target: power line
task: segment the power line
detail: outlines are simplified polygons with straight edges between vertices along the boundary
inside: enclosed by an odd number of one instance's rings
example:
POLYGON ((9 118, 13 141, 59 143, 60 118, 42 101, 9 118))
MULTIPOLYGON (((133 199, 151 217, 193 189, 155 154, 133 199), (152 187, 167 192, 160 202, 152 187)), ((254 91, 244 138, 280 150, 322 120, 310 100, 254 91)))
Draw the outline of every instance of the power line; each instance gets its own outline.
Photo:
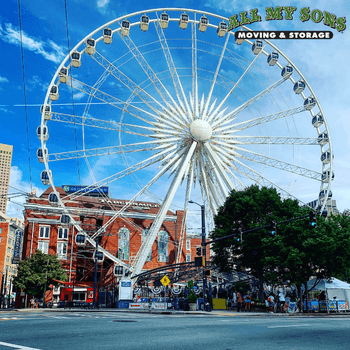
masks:
POLYGON ((30 153, 29 138, 28 123, 27 106, 26 95, 25 74, 24 63, 23 42, 22 32, 21 15, 21 11, 20 0, 18 0, 18 8, 19 18, 20 36, 20 40, 22 68, 23 89, 24 94, 25 112, 26 125, 27 143, 28 164, 29 165, 30 185, 32 191, 32 179, 31 164, 30 153))

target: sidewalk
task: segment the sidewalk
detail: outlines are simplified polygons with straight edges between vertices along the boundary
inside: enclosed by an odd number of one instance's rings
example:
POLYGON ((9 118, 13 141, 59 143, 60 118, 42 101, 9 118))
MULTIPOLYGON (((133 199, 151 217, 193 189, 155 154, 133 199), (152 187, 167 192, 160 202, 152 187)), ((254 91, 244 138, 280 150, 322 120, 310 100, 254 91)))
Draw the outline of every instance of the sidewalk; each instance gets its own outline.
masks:
POLYGON ((171 310, 158 311, 156 310, 135 310, 111 308, 90 309, 72 308, 41 308, 35 309, 27 308, 25 309, 0 309, 0 314, 9 312, 14 313, 20 312, 23 313, 38 313, 42 312, 53 313, 78 312, 86 313, 91 312, 95 313, 102 312, 106 312, 117 313, 121 312, 134 313, 157 314, 170 315, 196 315, 220 317, 224 316, 229 317, 338 317, 343 317, 350 318, 350 313, 329 313, 331 314, 323 313, 294 313, 296 314, 288 313, 278 313, 256 312, 240 312, 224 310, 215 310, 208 312, 199 310, 195 311, 171 310))

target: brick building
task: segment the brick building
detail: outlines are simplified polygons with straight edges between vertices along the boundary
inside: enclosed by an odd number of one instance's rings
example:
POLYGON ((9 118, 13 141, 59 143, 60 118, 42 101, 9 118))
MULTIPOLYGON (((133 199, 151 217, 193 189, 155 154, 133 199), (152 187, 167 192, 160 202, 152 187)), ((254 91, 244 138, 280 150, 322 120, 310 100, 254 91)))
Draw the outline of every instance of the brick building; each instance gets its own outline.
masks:
MULTIPOLYGON (((49 188, 39 197, 28 197, 25 205, 25 228, 23 248, 23 258, 30 257, 38 248, 45 253, 57 255, 61 261, 70 282, 90 284, 94 279, 94 265, 93 254, 95 249, 90 243, 84 246, 77 244, 76 238, 79 233, 75 226, 62 223, 62 208, 49 202, 49 196, 53 189, 49 188)), ((159 209, 159 205, 155 203, 143 202, 135 202, 124 212, 122 217, 115 219, 97 239, 100 246, 127 265, 132 265, 138 252, 159 209)), ((155 241, 143 267, 144 271, 175 263, 179 253, 180 255, 179 262, 193 261, 196 254, 196 248, 201 244, 201 238, 195 237, 186 237, 186 232, 181 233, 183 218, 183 211, 179 210, 174 213, 169 210, 155 241)), ((69 212, 79 226, 91 237, 101 227, 112 218, 116 211, 124 206, 127 201, 89 195, 85 195, 74 199, 68 196, 68 186, 63 186, 56 189, 69 212)), ((108 285, 117 284, 113 271, 115 263, 107 256, 98 268, 98 280, 101 285, 108 285)))
POLYGON ((7 295, 13 292, 13 286, 12 282, 13 278, 17 273, 17 264, 20 259, 22 251, 22 244, 24 224, 23 221, 18 218, 11 218, 0 211, 0 271, 1 275, 0 277, 2 282, 0 290, 0 294, 1 292, 7 295))

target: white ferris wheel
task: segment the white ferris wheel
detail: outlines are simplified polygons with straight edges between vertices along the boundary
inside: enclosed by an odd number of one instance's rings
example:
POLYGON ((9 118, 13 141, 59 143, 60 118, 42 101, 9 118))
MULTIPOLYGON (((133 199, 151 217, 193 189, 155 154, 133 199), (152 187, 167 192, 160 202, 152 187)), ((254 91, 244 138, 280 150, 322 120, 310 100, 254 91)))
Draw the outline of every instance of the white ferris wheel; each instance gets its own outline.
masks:
MULTIPOLYGON (((179 8, 160 8, 132 13, 109 22, 93 31, 79 42, 61 63, 51 81, 41 112, 41 125, 36 130, 42 146, 37 151, 38 158, 46 166, 41 175, 43 183, 53 187, 52 200, 61 207, 84 240, 94 245, 94 241, 71 216, 65 204, 54 187, 55 183, 81 183, 92 188, 110 186, 114 194, 121 193, 131 199, 129 204, 147 197, 160 204, 160 208, 148 235, 132 265, 128 265, 100 247, 106 257, 132 271, 134 275, 140 272, 168 210, 174 207, 187 211, 189 199, 196 197, 204 203, 209 227, 213 225, 213 217, 232 189, 241 190, 252 184, 274 187, 285 197, 293 197, 304 204, 318 197, 321 212, 331 197, 331 182, 333 178, 333 154, 327 122, 318 99, 303 74, 284 53, 267 40, 235 40, 234 31, 228 31, 228 18, 202 11, 179 8)), ((106 227, 123 214, 128 207, 117 208, 109 201, 115 215, 96 234, 102 234, 106 227)), ((69 200, 84 195, 79 191, 69 196, 69 200)), ((250 31, 244 26, 238 30, 250 31)))

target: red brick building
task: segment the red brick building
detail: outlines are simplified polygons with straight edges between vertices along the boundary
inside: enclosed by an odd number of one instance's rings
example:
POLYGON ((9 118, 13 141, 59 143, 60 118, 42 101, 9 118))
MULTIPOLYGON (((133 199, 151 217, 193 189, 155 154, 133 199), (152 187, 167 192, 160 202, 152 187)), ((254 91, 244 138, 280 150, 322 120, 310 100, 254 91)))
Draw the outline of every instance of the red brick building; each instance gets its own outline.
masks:
MULTIPOLYGON (((93 254, 95 249, 90 243, 80 247, 76 242, 79 227, 91 237, 95 232, 109 221, 117 211, 125 205, 128 201, 86 195, 76 198, 69 197, 63 188, 57 187, 56 189, 70 214, 76 222, 76 226, 62 223, 62 208, 49 202, 49 196, 53 189, 49 188, 39 197, 29 197, 25 205, 25 225, 23 249, 23 258, 29 257, 38 249, 49 254, 57 255, 67 273, 68 280, 77 283, 89 283, 93 281, 94 265, 93 254)), ((129 266, 135 263, 136 256, 159 209, 159 205, 155 203, 143 202, 134 202, 123 214, 108 225, 102 235, 98 236, 98 244, 112 255, 129 266)), ((196 254, 196 248, 201 244, 201 238, 194 238, 186 237, 186 231, 181 232, 184 218, 183 211, 179 210, 174 213, 169 210, 165 219, 144 265, 143 270, 149 270, 178 262, 193 261, 196 254)), ((101 285, 117 284, 113 271, 116 262, 106 256, 103 263, 99 264, 98 273, 98 279, 101 285)), ((207 254, 209 258, 209 248, 207 254)))

